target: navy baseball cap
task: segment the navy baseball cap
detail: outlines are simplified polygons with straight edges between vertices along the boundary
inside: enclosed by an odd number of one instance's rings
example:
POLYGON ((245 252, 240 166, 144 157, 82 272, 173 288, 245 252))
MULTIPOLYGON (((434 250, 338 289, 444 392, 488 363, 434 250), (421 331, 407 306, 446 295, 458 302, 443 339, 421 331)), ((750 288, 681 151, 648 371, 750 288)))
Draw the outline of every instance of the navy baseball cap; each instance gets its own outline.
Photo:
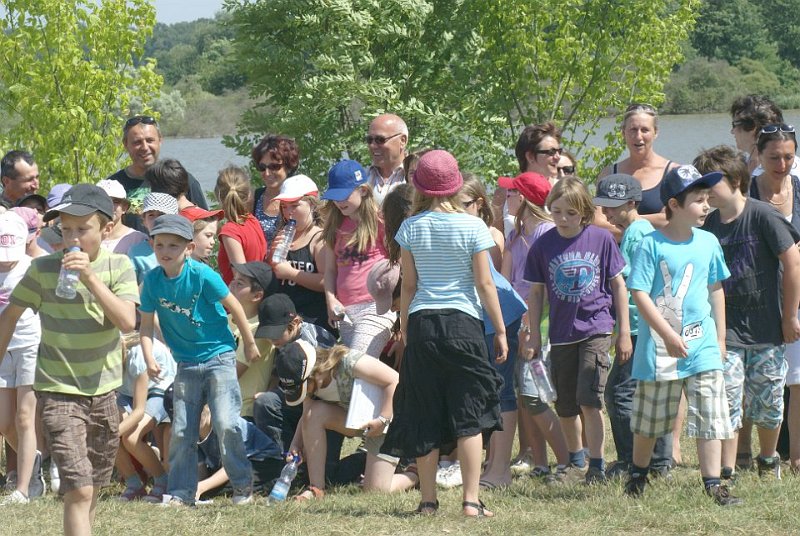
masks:
POLYGON ((689 188, 695 186, 702 186, 710 188, 717 184, 723 177, 723 173, 718 171, 710 172, 703 176, 693 165, 684 165, 671 169, 663 180, 660 187, 660 196, 661 200, 664 205, 668 204, 669 199, 676 197, 689 188))
POLYGON ((359 163, 353 160, 342 160, 333 166, 328 173, 328 187, 320 199, 335 201, 345 201, 359 185, 367 184, 367 172, 359 163))

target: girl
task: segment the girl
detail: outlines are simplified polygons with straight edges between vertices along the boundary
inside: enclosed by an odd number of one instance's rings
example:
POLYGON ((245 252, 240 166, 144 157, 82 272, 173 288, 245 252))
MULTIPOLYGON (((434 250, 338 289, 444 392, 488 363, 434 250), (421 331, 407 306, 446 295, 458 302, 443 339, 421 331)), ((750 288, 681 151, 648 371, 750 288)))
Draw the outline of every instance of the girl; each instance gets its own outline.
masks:
MULTIPOLYGON (((321 228, 319 224, 319 205, 317 185, 306 175, 297 175, 288 179, 282 184, 280 194, 274 198, 281 203, 281 210, 284 221, 293 218, 296 222, 295 236, 290 246, 286 261, 272 266, 274 277, 267 294, 283 293, 289 296, 304 319, 335 333, 334 327, 329 324, 324 290, 323 275, 325 264, 325 251, 321 228)), ((273 251, 283 242, 283 234, 280 230, 272 244, 273 251)))
POLYGON ((161 503, 167 484, 167 474, 159 458, 145 439, 167 416, 164 406, 164 392, 172 384, 175 374, 175 363, 167 347, 157 339, 153 339, 153 355, 161 369, 159 377, 150 381, 140 344, 139 335, 136 331, 122 336, 124 353, 126 356, 122 386, 118 389, 117 400, 122 419, 119 428, 121 447, 117 453, 116 468, 125 480, 126 488, 120 497, 123 502, 142 498, 148 502, 161 503), (147 474, 153 477, 154 484, 149 494, 146 493, 145 485, 134 468, 133 458, 140 463, 147 474))
POLYGON ((355 437, 363 436, 367 453, 363 484, 363 490, 390 492, 406 490, 415 485, 417 480, 414 472, 394 474, 398 459, 380 453, 386 429, 393 417, 392 400, 398 381, 397 373, 379 360, 338 344, 330 349, 315 349, 306 343, 300 341, 291 343, 279 351, 276 357, 276 368, 280 377, 292 379, 294 387, 283 386, 288 404, 294 406, 303 403, 303 415, 289 451, 303 454, 308 469, 309 486, 295 498, 300 501, 323 497, 325 484, 326 430, 334 430, 345 436, 355 437), (380 388, 382 392, 382 403, 378 417, 367 422, 358 429, 346 428, 346 418, 356 378, 361 379, 380 388))
POLYGON ((492 261, 495 268, 499 270, 501 266, 503 253, 505 246, 505 239, 502 232, 498 229, 492 226, 494 218, 485 188, 482 182, 475 176, 468 173, 463 173, 463 186, 461 190, 462 204, 466 213, 478 217, 486 223, 489 228, 490 233, 495 243, 495 247, 491 248, 489 252, 492 261))
POLYGON ((614 318, 611 309, 613 304, 619 324, 618 348, 624 359, 632 354, 626 290, 622 274, 625 264, 616 242, 608 231, 592 225, 595 208, 584 184, 575 177, 566 177, 556 183, 547 198, 546 205, 551 212, 556 228, 545 233, 533 243, 527 258, 524 278, 532 284, 528 298, 530 338, 526 360, 540 356, 542 345, 540 326, 545 289, 550 303, 549 324, 550 353, 553 381, 557 396, 555 407, 560 419, 570 453, 570 462, 578 466, 583 465, 582 425, 586 427, 586 436, 590 454, 589 467, 585 478, 587 483, 604 482, 606 478, 603 455, 604 446, 603 393, 610 365, 609 354, 614 318))
POLYGON ((104 190, 113 201, 114 213, 113 221, 114 225, 110 234, 103 239, 102 246, 109 251, 127 255, 131 248, 137 244, 148 240, 148 236, 142 232, 127 226, 123 222, 123 217, 127 212, 131 203, 127 200, 125 188, 116 180, 105 179, 98 182, 97 186, 104 190))
POLYGON ((227 221, 220 230, 219 235, 221 243, 218 259, 218 266, 224 282, 228 285, 233 278, 231 263, 243 263, 251 261, 263 261, 266 255, 267 245, 259 223, 249 211, 249 207, 252 203, 249 176, 243 168, 231 166, 220 171, 215 188, 215 194, 219 201, 227 221))
POLYGON ((433 514, 438 508, 435 479, 440 446, 456 440, 463 484, 463 513, 468 516, 493 516, 478 499, 482 451, 482 433, 500 429, 499 396, 500 377, 486 360, 487 350, 483 335, 480 304, 484 305, 496 330, 494 341, 497 362, 505 362, 507 351, 506 335, 495 286, 492 280, 488 252, 495 244, 484 222, 463 213, 458 195, 463 182, 456 159, 444 150, 433 150, 422 156, 414 175, 415 196, 411 217, 403 222, 396 238, 402 249, 401 331, 407 345, 401 367, 401 378, 394 400, 395 418, 389 430, 384 451, 397 456, 417 457, 422 499, 416 511, 421 514, 433 514))
MULTIPOLYGON (((544 207, 547 196, 552 188, 544 176, 531 172, 525 172, 512 179, 499 178, 499 185, 507 190, 509 209, 515 213, 514 227, 509 236, 507 247, 504 253, 501 272, 510 282, 519 295, 525 297, 529 296, 530 284, 523 279, 525 264, 531 245, 543 234, 555 226, 544 207)), ((534 466, 532 476, 543 476, 550 481, 554 478, 563 478, 568 464, 568 453, 560 423, 550 406, 534 398, 520 396, 517 402, 527 409, 519 415, 520 443, 520 459, 524 458, 526 451, 532 454, 534 466), (550 443, 558 462, 556 475, 551 476, 547 457, 546 440, 550 443)), ((524 348, 529 338, 527 314, 520 330, 520 342, 524 348)))
POLYGON ((216 242, 218 226, 218 219, 215 217, 205 219, 198 219, 193 221, 193 241, 195 245, 190 257, 195 260, 208 264, 208 259, 212 256, 216 242))
POLYGON ((377 358, 389 339, 394 317, 388 312, 382 315, 377 314, 375 304, 367 288, 368 275, 373 266, 387 255, 384 243, 384 227, 370 188, 367 183, 367 173, 359 163, 351 160, 343 160, 331 168, 328 175, 328 188, 321 198, 329 201, 323 209, 326 267, 324 281, 329 321, 333 326, 340 322, 342 344, 377 358))

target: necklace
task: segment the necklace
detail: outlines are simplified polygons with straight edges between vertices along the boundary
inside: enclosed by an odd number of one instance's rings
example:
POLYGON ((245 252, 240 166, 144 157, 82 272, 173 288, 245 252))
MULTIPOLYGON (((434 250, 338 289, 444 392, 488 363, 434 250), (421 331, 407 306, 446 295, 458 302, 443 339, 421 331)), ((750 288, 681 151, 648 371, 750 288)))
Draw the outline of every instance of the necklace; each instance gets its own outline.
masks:
POLYGON ((787 203, 789 199, 789 182, 787 177, 784 181, 780 191, 777 195, 783 194, 783 200, 779 202, 775 201, 771 199, 767 199, 768 203, 774 206, 781 206, 787 203))

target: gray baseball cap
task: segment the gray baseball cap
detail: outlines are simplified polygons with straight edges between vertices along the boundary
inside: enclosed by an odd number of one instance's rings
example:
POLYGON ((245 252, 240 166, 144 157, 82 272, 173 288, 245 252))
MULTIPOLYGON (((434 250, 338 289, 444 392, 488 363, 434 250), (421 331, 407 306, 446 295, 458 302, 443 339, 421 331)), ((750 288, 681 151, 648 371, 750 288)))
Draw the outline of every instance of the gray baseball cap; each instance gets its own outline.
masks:
POLYGON ((186 218, 177 214, 164 214, 155 219, 149 236, 153 237, 159 234, 172 234, 178 236, 192 242, 194 236, 192 223, 186 218))
POLYGON ((597 184, 597 191, 593 201, 596 206, 612 208, 620 207, 629 201, 641 201, 642 197, 641 183, 631 175, 618 173, 603 177, 597 184))

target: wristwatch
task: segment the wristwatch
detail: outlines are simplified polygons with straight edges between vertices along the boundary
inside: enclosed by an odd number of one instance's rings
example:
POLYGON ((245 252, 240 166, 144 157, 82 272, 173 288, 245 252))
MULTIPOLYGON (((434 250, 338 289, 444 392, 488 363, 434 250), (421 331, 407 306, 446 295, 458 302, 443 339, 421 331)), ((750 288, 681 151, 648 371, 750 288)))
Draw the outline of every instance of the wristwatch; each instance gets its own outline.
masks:
POLYGON ((384 430, 391 423, 392 419, 391 417, 387 417, 380 415, 376 418, 383 424, 384 430))

